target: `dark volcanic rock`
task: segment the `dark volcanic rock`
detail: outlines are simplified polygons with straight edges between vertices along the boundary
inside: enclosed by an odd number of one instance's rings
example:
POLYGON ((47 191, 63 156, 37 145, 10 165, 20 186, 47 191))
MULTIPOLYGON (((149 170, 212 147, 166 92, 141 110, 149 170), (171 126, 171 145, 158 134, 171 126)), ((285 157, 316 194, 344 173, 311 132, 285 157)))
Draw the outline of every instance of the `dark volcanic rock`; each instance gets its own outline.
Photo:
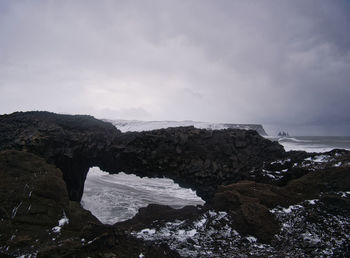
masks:
POLYGON ((52 165, 48 165, 43 159, 39 158, 32 154, 28 153, 13 151, 0 152, 0 189, 1 217, 0 226, 1 230, 0 243, 2 252, 6 251, 10 254, 19 254, 23 252, 31 253, 35 251, 31 246, 37 243, 48 242, 51 238, 46 230, 50 230, 57 225, 59 221, 69 209, 69 201, 62 175, 60 171, 52 165))
POLYGON ((111 227, 100 223, 91 213, 83 209, 78 202, 69 201, 68 195, 61 171, 35 155, 26 152, 12 151, 2 151, 0 155, 0 201, 1 205, 0 212, 0 256, 17 257, 23 255, 27 257, 31 255, 39 257, 138 257, 141 253, 149 257, 178 257, 177 253, 170 250, 165 246, 150 245, 123 232, 115 230, 111 227))
MULTIPOLYGON (((131 172, 140 176, 161 177, 165 176, 172 179, 184 187, 191 188, 197 191, 197 194, 206 200, 212 196, 218 185, 231 183, 250 178, 250 174, 246 172, 257 168, 262 167, 264 162, 270 162, 279 158, 283 158, 285 154, 282 146, 277 143, 266 140, 254 131, 232 129, 213 131, 191 127, 179 127, 136 133, 126 133, 117 138, 118 146, 124 146, 122 151, 116 158, 116 163, 120 170, 131 172)), ((114 168, 106 168, 108 172, 114 168)))
POLYGON ((350 151, 334 150, 323 154, 300 152, 284 152, 282 146, 265 139, 253 131, 231 129, 218 131, 202 130, 191 127, 171 128, 139 133, 122 133, 110 124, 87 116, 58 115, 46 112, 20 112, 0 117, 0 255, 16 256, 34 254, 40 257, 149 257, 216 257, 252 256, 265 257, 345 256, 349 255, 350 209, 350 151), (111 173, 122 171, 143 176, 172 178, 183 186, 193 188, 208 202, 202 207, 186 207, 176 210, 167 206, 151 205, 143 209, 131 220, 111 226, 101 224, 91 213, 81 208, 79 203, 88 169, 94 165, 111 173))
MULTIPOLYGON (((321 197, 324 198, 330 194, 338 192, 344 192, 350 189, 350 166, 343 168, 336 168, 313 171, 302 177, 291 181, 285 187, 279 187, 274 185, 258 183, 251 181, 244 181, 234 184, 220 187, 215 195, 205 206, 223 211, 229 212, 232 218, 234 227, 242 233, 256 236, 263 242, 269 242, 279 230, 279 226, 270 210, 275 207, 280 206, 286 207, 308 200, 317 199, 321 197)), ((343 211, 349 208, 346 204, 342 202, 336 203, 336 199, 334 199, 334 205, 343 211)))
POLYGON ((282 256, 303 257, 347 257, 350 253, 350 220, 349 216, 350 206, 350 176, 350 168, 348 164, 347 167, 317 170, 291 182, 283 187, 249 181, 242 181, 238 183, 220 187, 214 197, 202 207, 187 207, 177 210, 162 205, 151 205, 146 208, 141 209, 133 219, 114 225, 125 230, 131 230, 133 235, 141 239, 164 243, 175 249, 184 257, 278 257, 282 256))
POLYGON ((82 195, 85 178, 89 168, 93 165, 95 160, 103 159, 105 156, 103 151, 106 150, 116 136, 121 134, 115 127, 108 123, 95 119, 90 116, 83 116, 59 115, 47 112, 19 112, 9 115, 0 116, 0 150, 10 149, 25 150, 36 154, 44 158, 50 163, 54 164, 63 171, 64 182, 66 182, 69 194, 71 200, 79 201, 82 195))
POLYGON ((39 155, 62 170, 64 180, 67 185, 70 200, 80 201, 83 191, 84 183, 89 167, 98 166, 103 170, 113 173, 123 171, 141 176, 160 177, 164 176, 173 179, 182 186, 196 190, 198 195, 207 200, 213 195, 218 185, 231 183, 253 178, 249 171, 258 171, 264 163, 283 158, 285 153, 281 145, 263 138, 255 131, 232 129, 216 131, 197 129, 193 127, 170 128, 146 132, 121 133, 112 124, 95 119, 90 116, 79 116, 61 115, 45 112, 20 112, 12 114, 0 116, 0 150, 10 149, 25 150, 39 155))

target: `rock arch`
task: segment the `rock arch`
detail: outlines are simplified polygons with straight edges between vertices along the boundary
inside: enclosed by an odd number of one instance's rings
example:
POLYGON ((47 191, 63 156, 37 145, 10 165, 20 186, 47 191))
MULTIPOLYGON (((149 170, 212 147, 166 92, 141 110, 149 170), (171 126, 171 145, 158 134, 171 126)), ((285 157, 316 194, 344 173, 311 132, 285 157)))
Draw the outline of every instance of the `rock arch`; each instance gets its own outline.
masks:
POLYGON ((12 114, 0 116, 0 149, 10 149, 25 150, 39 155, 62 170, 64 179, 66 183, 70 199, 74 201, 80 201, 83 193, 85 179, 90 167, 97 166, 110 173, 117 173, 122 171, 140 176, 157 177, 166 177, 172 179, 183 187, 191 188, 196 191, 199 196, 206 200, 213 195, 218 185, 231 183, 250 178, 256 175, 249 173, 262 167, 263 162, 275 160, 286 156, 283 147, 277 143, 263 138, 257 132, 249 130, 228 129, 224 130, 212 130, 197 129, 193 127, 183 127, 163 129, 146 132, 138 132, 122 133, 111 124, 94 118, 90 116, 74 115, 63 115, 46 112, 17 112, 12 114))

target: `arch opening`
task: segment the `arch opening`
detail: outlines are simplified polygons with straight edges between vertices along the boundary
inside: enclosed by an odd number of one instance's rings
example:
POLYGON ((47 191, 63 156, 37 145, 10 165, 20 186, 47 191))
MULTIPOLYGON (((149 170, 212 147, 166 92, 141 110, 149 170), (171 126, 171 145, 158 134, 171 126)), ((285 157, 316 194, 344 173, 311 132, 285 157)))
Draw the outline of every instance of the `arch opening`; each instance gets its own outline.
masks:
POLYGON ((157 204, 168 205, 174 208, 181 208, 187 205, 202 205, 205 203, 201 198, 197 196, 195 191, 186 188, 182 188, 172 180, 167 178, 157 178, 139 177, 133 174, 126 174, 123 172, 116 174, 110 174, 101 170, 99 167, 91 167, 87 175, 85 182, 84 190, 81 203, 84 208, 90 211, 103 223, 108 224, 112 224, 132 218, 138 211, 141 207, 145 207, 149 204, 157 204))

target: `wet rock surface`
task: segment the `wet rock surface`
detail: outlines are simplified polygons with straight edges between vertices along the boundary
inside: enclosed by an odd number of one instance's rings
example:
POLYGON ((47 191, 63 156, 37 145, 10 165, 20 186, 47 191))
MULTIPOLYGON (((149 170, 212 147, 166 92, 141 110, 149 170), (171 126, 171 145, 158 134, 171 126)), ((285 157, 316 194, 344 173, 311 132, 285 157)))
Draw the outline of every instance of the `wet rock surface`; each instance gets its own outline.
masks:
POLYGON ((44 112, 20 112, 0 117, 0 254, 15 257, 23 255, 38 257, 242 257, 253 256, 264 257, 349 256, 350 166, 350 152, 343 150, 335 150, 325 153, 285 152, 281 146, 263 138, 253 131, 244 131, 231 129, 218 131, 201 130, 191 127, 173 128, 137 133, 122 133, 110 124, 87 116, 60 115, 44 112), (83 209, 79 204, 87 171, 92 166, 98 166, 105 171, 116 173, 122 170, 142 176, 165 176, 173 179, 181 185, 194 189, 208 202, 203 206, 190 206, 177 210, 167 206, 153 205, 140 209, 138 214, 130 220, 110 226, 100 223, 90 212, 83 209))

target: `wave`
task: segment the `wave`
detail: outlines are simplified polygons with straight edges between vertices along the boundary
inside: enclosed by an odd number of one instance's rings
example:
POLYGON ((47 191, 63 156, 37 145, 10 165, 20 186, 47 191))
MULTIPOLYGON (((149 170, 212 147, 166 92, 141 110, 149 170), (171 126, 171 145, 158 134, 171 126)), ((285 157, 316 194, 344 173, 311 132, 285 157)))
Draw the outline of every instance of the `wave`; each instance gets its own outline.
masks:
POLYGON ((147 177, 141 178, 135 175, 129 175, 122 172, 118 174, 109 174, 101 170, 97 167, 90 168, 85 184, 84 191, 81 203, 84 208, 89 210, 102 222, 108 224, 112 224, 132 218, 137 212, 140 207, 145 207, 149 204, 154 203, 172 206, 174 208, 180 208, 189 205, 203 205, 204 201, 199 197, 190 189, 182 188, 171 179, 161 178, 149 178, 147 177))
POLYGON ((304 140, 298 139, 291 137, 280 137, 282 138, 278 138, 278 142, 283 141, 298 142, 314 142, 311 140, 304 140))

